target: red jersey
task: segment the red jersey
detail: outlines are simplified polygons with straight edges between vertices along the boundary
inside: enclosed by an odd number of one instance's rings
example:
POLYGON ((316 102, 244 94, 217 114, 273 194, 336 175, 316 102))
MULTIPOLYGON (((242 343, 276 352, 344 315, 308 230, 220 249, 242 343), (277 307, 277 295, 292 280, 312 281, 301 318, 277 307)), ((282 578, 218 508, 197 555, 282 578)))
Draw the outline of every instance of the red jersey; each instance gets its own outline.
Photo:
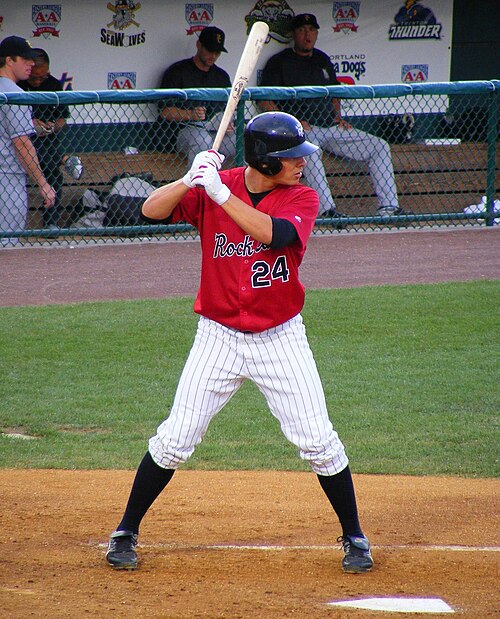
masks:
MULTIPOLYGON (((305 292, 298 273, 319 208, 319 199, 316 191, 300 184, 293 186, 278 185, 258 203, 257 209, 274 217, 285 219, 292 223, 297 231, 298 239, 286 248, 274 249, 255 240, 238 226, 221 207, 210 199, 204 190, 196 188, 190 190, 171 214, 173 223, 184 220, 196 227, 200 235, 202 251, 201 281, 194 307, 195 312, 233 329, 244 331, 259 332, 279 325, 298 314, 303 308, 305 292)), ((244 167, 220 171, 221 181, 230 188, 232 193, 246 203, 253 204, 244 184, 244 167)))

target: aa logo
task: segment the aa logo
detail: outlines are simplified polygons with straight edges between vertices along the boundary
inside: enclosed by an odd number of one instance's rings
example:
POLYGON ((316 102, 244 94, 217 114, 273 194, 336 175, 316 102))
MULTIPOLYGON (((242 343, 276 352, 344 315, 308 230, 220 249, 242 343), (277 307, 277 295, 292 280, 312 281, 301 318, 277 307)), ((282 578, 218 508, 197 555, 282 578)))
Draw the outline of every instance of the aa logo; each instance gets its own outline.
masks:
POLYGON ((213 4, 205 3, 201 4, 185 4, 185 19, 189 26, 188 30, 186 32, 187 35, 191 35, 202 30, 212 22, 214 13, 213 4))
POLYGON ((41 36, 47 39, 51 37, 59 37, 60 31, 56 29, 59 25, 61 20, 61 5, 48 4, 46 5, 32 5, 32 21, 35 26, 35 30, 33 32, 33 37, 39 37, 41 36))
POLYGON ((355 32, 359 29, 355 24, 359 17, 360 7, 361 2, 334 2, 332 15, 336 24, 333 28, 333 32, 342 32, 347 35, 351 32, 355 32))
POLYGON ((131 89, 136 89, 136 72, 109 72, 108 75, 108 89, 120 90, 131 89))
POLYGON ((401 78, 402 82, 407 83, 415 83, 424 82, 428 81, 429 65, 425 64, 418 64, 416 65, 402 65, 401 74, 401 78))

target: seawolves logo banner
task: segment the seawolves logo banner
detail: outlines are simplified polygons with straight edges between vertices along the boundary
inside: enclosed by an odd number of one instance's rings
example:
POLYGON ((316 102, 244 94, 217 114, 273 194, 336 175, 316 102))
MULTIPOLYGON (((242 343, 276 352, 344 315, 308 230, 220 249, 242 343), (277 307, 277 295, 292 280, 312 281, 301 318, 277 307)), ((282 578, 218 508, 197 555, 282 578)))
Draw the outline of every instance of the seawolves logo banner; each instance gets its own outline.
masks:
POLYGON ((133 0, 116 0, 114 4, 107 2, 107 9, 112 12, 111 21, 107 23, 107 28, 102 28, 100 32, 100 38, 101 42, 107 45, 115 47, 131 47, 145 43, 146 35, 145 31, 128 34, 122 31, 130 27, 140 28, 140 24, 136 18, 136 13, 141 9, 141 3, 133 0))

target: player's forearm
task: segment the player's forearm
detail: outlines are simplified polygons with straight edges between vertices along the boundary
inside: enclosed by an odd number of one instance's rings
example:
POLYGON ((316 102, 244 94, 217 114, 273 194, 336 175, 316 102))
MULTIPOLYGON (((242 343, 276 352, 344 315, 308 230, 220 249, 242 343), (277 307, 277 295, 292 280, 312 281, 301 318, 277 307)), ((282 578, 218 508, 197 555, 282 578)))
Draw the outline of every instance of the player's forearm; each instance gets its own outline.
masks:
POLYGON ((142 206, 142 213, 148 218, 161 220, 166 218, 171 214, 175 207, 190 189, 183 183, 182 178, 167 185, 161 187, 152 192, 142 206))
POLYGON ((38 156, 29 136, 25 135, 13 139, 12 142, 19 160, 25 171, 32 180, 41 188, 48 186, 47 180, 45 178, 39 164, 38 156))
POLYGON ((265 213, 257 210, 244 202, 232 194, 230 194, 229 199, 220 206, 234 221, 237 225, 256 240, 268 246, 271 242, 273 237, 273 229, 271 217, 265 213))

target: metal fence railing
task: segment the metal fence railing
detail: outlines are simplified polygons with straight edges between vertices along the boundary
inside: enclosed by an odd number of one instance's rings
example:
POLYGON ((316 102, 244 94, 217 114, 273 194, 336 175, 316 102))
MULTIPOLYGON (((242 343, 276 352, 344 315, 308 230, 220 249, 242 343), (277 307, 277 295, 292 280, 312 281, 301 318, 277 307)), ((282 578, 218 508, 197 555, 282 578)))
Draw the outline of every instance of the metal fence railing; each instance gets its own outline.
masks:
MULTIPOLYGON (((243 132, 245 121, 261 111, 259 102, 272 100, 279 108, 308 119, 313 128, 307 139, 322 142, 321 156, 309 160, 304 181, 318 190, 321 206, 314 234, 393 227, 458 226, 489 226, 500 222, 498 145, 500 81, 480 81, 399 85, 280 88, 246 88, 237 110, 234 133, 223 142, 228 165, 243 165, 243 132), (332 99, 340 100, 342 115, 356 131, 330 126, 332 99)), ((153 188, 184 175, 194 152, 210 146, 229 91, 225 89, 157 90, 139 91, 0 93, 0 123, 16 124, 16 117, 24 113, 67 116, 64 128, 56 134, 31 136, 43 171, 58 196, 56 208, 47 213, 37 188, 29 178, 25 195, 23 174, 13 174, 7 158, 0 159, 0 246, 81 243, 122 239, 147 240, 196 236, 196 231, 188 225, 151 225, 140 222, 139 206, 153 188), (202 104, 212 118, 188 127, 167 121, 162 115, 169 107, 191 107, 202 104), (185 133, 196 140, 191 147, 185 133)))

